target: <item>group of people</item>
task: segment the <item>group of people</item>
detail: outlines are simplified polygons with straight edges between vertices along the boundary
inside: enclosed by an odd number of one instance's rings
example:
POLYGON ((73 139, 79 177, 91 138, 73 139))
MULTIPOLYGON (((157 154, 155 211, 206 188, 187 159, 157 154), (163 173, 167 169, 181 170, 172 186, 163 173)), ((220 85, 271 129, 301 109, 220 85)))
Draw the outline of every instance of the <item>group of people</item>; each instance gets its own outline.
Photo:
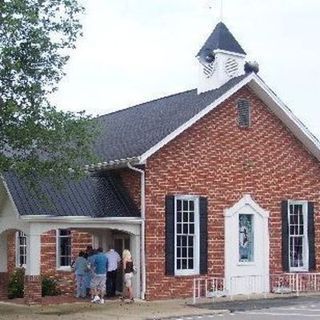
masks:
POLYGON ((132 286, 132 279, 134 271, 134 266, 131 254, 129 250, 125 249, 122 254, 122 260, 119 254, 110 245, 108 250, 105 254, 102 248, 95 249, 91 246, 87 246, 86 251, 80 251, 78 256, 72 264, 76 278, 76 297, 83 298, 91 295, 91 302, 96 303, 104 303, 105 296, 110 297, 114 297, 116 294, 116 288, 117 270, 122 265, 124 281, 122 300, 128 299, 130 302, 134 302, 132 286))

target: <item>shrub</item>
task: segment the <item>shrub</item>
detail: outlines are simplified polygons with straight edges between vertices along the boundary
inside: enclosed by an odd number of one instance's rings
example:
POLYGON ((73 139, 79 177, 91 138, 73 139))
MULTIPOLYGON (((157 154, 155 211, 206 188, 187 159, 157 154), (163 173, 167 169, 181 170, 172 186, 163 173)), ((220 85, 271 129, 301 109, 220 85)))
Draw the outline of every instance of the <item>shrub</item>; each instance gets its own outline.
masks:
POLYGON ((56 296, 60 294, 60 291, 57 286, 57 282, 56 280, 46 276, 43 276, 42 279, 42 296, 56 296))
POLYGON ((23 268, 16 268, 9 278, 8 289, 8 298, 10 299, 19 298, 23 298, 24 296, 24 281, 25 269, 23 268))

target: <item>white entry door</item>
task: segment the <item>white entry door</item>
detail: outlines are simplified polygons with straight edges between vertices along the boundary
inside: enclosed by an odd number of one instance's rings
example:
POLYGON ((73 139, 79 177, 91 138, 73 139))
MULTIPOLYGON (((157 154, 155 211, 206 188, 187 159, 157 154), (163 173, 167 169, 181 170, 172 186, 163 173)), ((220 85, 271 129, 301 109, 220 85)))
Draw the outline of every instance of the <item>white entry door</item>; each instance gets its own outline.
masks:
POLYGON ((225 210, 224 214, 225 218, 225 272, 226 284, 228 293, 232 295, 239 294, 245 294, 269 292, 269 245, 268 222, 269 213, 261 208, 249 195, 245 195, 241 200, 232 207, 225 210))

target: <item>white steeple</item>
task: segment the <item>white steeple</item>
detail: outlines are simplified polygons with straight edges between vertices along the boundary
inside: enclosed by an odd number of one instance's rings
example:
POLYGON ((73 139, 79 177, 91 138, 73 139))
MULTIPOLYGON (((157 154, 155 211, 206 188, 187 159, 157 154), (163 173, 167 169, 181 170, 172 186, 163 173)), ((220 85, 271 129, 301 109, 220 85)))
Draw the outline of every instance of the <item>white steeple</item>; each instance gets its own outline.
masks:
POLYGON ((197 55, 199 63, 199 73, 198 94, 208 91, 216 89, 220 87, 231 79, 239 76, 245 73, 244 69, 246 53, 225 25, 224 23, 220 22, 209 37, 197 55))

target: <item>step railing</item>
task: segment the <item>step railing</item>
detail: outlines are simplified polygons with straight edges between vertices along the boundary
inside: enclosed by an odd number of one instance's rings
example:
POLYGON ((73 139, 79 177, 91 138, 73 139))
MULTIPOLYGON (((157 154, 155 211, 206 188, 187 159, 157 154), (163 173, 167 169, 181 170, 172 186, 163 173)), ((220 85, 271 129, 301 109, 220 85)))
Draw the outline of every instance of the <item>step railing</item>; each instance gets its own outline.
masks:
POLYGON ((279 294, 293 294, 298 295, 302 293, 313 293, 320 292, 320 273, 286 273, 282 274, 274 274, 265 276, 257 275, 235 276, 230 277, 228 282, 224 277, 205 277, 193 279, 193 302, 194 304, 202 298, 212 298, 213 302, 217 297, 228 296, 231 300, 235 294, 240 291, 235 286, 235 284, 242 286, 243 292, 247 293, 248 299, 251 294, 258 293, 262 294, 266 298, 268 293, 279 294))
POLYGON ((226 295, 226 291, 225 278, 219 277, 211 277, 209 278, 195 278, 193 281, 193 303, 195 304, 198 299, 203 298, 212 298, 214 301, 214 298, 219 297, 226 295))

